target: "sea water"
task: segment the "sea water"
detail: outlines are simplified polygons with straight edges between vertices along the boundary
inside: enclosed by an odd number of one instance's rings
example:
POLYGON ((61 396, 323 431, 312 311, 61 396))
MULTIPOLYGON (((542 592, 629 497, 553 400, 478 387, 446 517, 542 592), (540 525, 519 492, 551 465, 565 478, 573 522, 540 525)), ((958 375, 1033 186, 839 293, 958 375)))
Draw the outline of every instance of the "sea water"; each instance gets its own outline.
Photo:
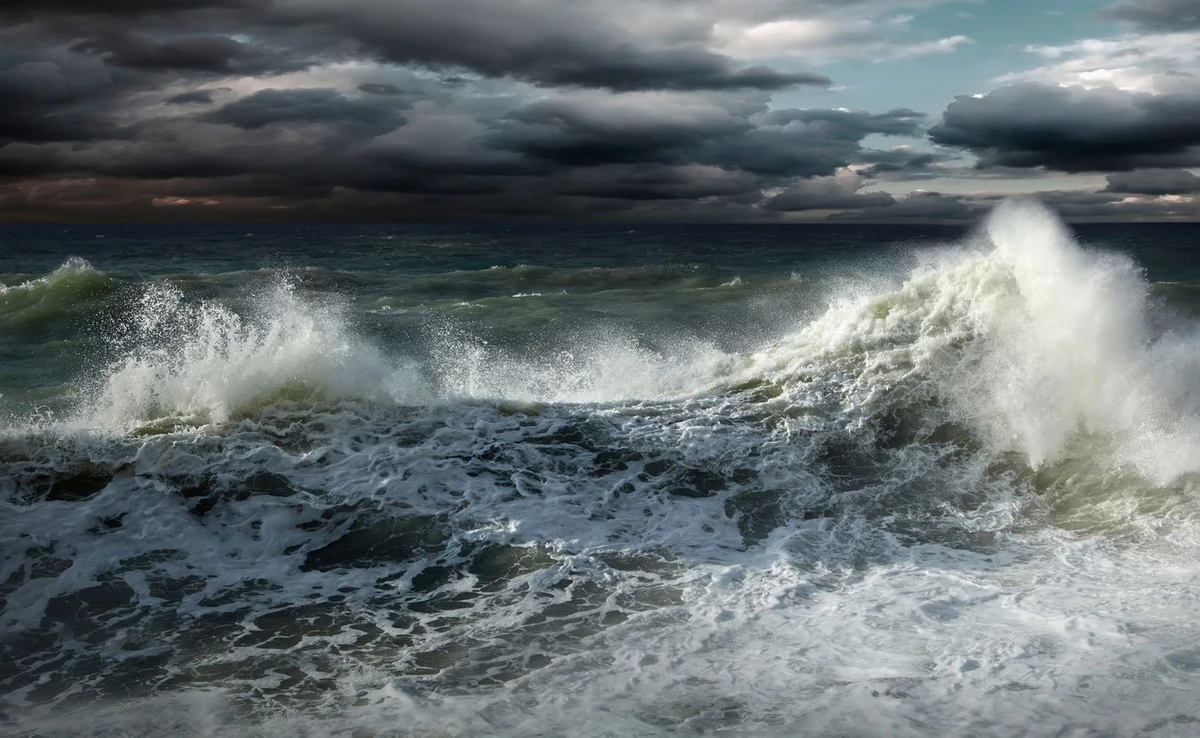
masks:
POLYGON ((17 736, 897 736, 1197 736, 1200 720, 1200 226, 1065 226, 1034 202, 1010 202, 973 229, 926 226, 368 226, 18 227, 0 233, 0 734, 17 736))

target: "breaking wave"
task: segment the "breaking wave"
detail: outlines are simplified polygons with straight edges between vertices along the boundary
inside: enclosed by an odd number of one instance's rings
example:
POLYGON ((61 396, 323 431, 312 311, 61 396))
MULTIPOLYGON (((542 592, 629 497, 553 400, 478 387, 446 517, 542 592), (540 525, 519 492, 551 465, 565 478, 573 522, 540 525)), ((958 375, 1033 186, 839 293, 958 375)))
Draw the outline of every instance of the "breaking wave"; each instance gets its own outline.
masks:
POLYGON ((186 424, 218 423, 268 409, 279 402, 325 404, 343 399, 384 400, 397 397, 407 389, 396 384, 403 380, 374 347, 352 338, 336 308, 318 309, 301 301, 287 284, 280 284, 257 299, 247 318, 215 302, 187 303, 178 289, 159 283, 147 289, 115 344, 135 346, 111 364, 75 420, 88 427, 126 429, 136 423, 174 419, 186 424))
MULTIPOLYGON (((1200 342, 1193 330, 1154 331, 1149 316, 1149 286, 1135 263, 1121 254, 1090 251, 1078 245, 1054 215, 1031 202, 1012 202, 999 207, 968 246, 941 252, 894 287, 844 293, 817 319, 754 352, 739 356, 685 335, 655 348, 630 331, 599 329, 535 351, 513 351, 444 323, 428 326, 423 354, 397 358, 356 335, 338 304, 316 305, 282 282, 258 296, 244 316, 216 302, 186 302, 178 289, 159 283, 147 289, 114 345, 135 347, 110 364, 75 418, 86 426, 119 428, 171 418, 199 425, 268 411, 275 403, 328 405, 343 400, 414 405, 469 399, 545 403, 612 403, 714 396, 757 385, 776 387, 772 405, 840 414, 842 424, 901 414, 927 434, 947 423, 960 423, 993 452, 1019 451, 1033 468, 1062 460, 1082 447, 1162 483, 1198 469, 1200 444, 1200 342)), ((3 292, 70 295, 109 284, 84 261, 72 260, 51 275, 3 292)))
POLYGON ((845 411, 892 412, 901 407, 924 406, 945 408, 931 417, 965 424, 994 451, 1019 450, 1033 467, 1061 460, 1087 438, 1097 459, 1112 458, 1161 483, 1200 469, 1200 338, 1192 327, 1155 332, 1149 313, 1149 286, 1136 264, 1121 254, 1090 251, 1079 246, 1053 214, 1031 201, 1005 203, 992 214, 970 248, 945 253, 909 276, 897 290, 842 297, 825 315, 796 334, 751 356, 746 377, 774 380, 798 403, 834 391, 845 411))

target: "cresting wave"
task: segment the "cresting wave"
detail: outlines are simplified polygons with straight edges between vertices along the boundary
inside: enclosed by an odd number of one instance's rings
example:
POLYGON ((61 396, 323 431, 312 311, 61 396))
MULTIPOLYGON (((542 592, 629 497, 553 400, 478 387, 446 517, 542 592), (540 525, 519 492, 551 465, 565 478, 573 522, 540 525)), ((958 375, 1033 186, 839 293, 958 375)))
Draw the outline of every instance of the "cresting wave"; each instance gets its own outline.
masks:
POLYGON ((1200 338, 1192 326, 1155 333, 1151 327, 1148 283, 1128 256, 1082 249, 1053 214, 1033 202, 1011 201, 996 209, 969 248, 942 254, 910 275, 898 289, 841 298, 821 319, 753 356, 744 376, 768 378, 800 396, 833 377, 847 409, 914 403, 945 405, 945 419, 966 425, 993 451, 1020 451, 1033 467, 1061 460, 1088 441, 1095 461, 1110 458, 1162 483, 1200 469, 1200 338))
POLYGON ((258 297, 249 319, 217 303, 187 304, 177 289, 157 283, 146 290, 123 335, 114 336, 114 345, 135 347, 112 363, 72 422, 87 428, 128 430, 140 424, 175 420, 184 425, 219 423, 257 412, 267 412, 278 402, 325 404, 342 399, 386 401, 402 397, 403 389, 393 382, 397 374, 374 348, 353 339, 335 308, 322 309, 303 303, 285 283, 258 297))
POLYGON ((26 330, 50 321, 68 319, 82 315, 81 310, 94 304, 95 299, 110 293, 115 284, 95 269, 86 260, 73 257, 53 272, 45 276, 7 286, 0 285, 0 328, 15 331, 26 330))
MULTIPOLYGON (((469 399, 606 403, 713 395, 757 383, 776 385, 781 395, 771 402, 799 407, 838 404, 848 423, 901 409, 929 416, 919 422, 963 424, 994 452, 1020 451, 1032 467, 1064 459, 1087 442, 1096 458, 1111 458, 1162 484, 1200 467, 1200 338, 1192 331, 1151 332, 1147 283, 1128 257, 1082 249, 1053 215, 1032 202, 1009 202, 994 212, 970 246, 941 252, 896 287, 857 291, 839 296, 822 317, 749 355, 731 355, 699 340, 680 338, 667 351, 646 348, 638 336, 609 330, 576 337, 576 342, 534 355, 514 353, 475 338, 463 328, 440 323, 428 327, 423 355, 393 356, 354 335, 342 306, 312 304, 283 283, 259 295, 245 317, 216 303, 188 304, 175 289, 157 284, 144 293, 129 332, 113 342, 136 347, 113 363, 75 415, 74 424, 119 429, 171 419, 199 425, 267 411, 278 401, 324 404, 347 400, 413 405, 469 399)), ((56 289, 104 280, 83 261, 71 261, 52 275, 12 290, 56 289)))
POLYGON ((443 321, 428 326, 421 356, 389 355, 354 334, 346 320, 346 306, 332 302, 322 305, 300 297, 289 283, 280 282, 256 295, 243 315, 219 303, 186 301, 178 289, 161 283, 148 287, 131 315, 108 343, 119 357, 104 367, 97 382, 83 382, 82 401, 60 428, 114 432, 206 426, 269 413, 275 408, 317 407, 327 409, 341 401, 410 406, 465 400, 512 400, 522 402, 598 402, 669 397, 692 391, 706 378, 707 365, 728 358, 711 347, 695 341, 679 341, 678 346, 698 368, 680 371, 677 358, 640 346, 635 337, 604 328, 579 337, 573 345, 557 345, 535 356, 490 345, 443 321))

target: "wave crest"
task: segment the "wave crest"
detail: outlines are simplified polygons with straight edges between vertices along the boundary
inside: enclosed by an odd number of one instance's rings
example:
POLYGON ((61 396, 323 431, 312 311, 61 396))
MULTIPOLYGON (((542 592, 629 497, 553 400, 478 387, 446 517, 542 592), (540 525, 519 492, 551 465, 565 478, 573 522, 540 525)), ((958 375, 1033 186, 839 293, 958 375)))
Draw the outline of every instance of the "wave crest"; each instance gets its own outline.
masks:
POLYGON ((1149 325, 1148 284, 1135 264, 1123 255, 1083 249, 1050 211, 1033 201, 1009 201, 993 212, 978 235, 975 247, 952 252, 914 271, 897 289, 842 297, 820 318, 793 335, 752 356, 746 373, 779 384, 794 404, 834 404, 846 423, 858 423, 914 406, 922 406, 928 431, 942 421, 965 423, 995 452, 1019 451, 1034 468, 1065 459, 1084 438, 1095 457, 1130 466, 1161 483, 1200 469, 1200 389, 1193 380, 1200 368, 1200 339, 1191 334, 1153 335, 1149 325))
POLYGON ((75 315, 93 299, 109 293, 115 285, 114 281, 92 267, 90 263, 80 257, 71 257, 50 274, 10 286, 0 286, 0 327, 12 330, 21 330, 35 327, 60 318, 75 315))
POLYGON ((288 284, 280 283, 257 299, 249 318, 215 302, 187 303, 177 289, 161 283, 147 289, 121 343, 136 347, 111 364, 78 419, 89 427, 120 428, 173 418, 190 424, 217 423, 254 413, 261 408, 286 402, 321 403, 345 399, 390 400, 397 394, 398 373, 376 349, 354 338, 336 307, 315 307, 302 301, 288 284))
MULTIPOLYGON (((1200 335, 1193 331, 1164 332, 1152 327, 1148 282, 1127 256, 1082 248, 1053 214, 1033 201, 1012 201, 996 209, 970 244, 941 252, 889 288, 845 289, 820 317, 757 351, 733 356, 710 343, 678 336, 655 343, 630 331, 603 329, 550 339, 524 353, 489 344, 466 327, 427 326, 420 360, 398 361, 355 335, 341 309, 302 298, 284 282, 258 297, 245 316, 215 302, 190 303, 174 288, 159 283, 145 292, 127 331, 114 339, 120 357, 103 371, 77 418, 88 427, 129 429, 138 425, 222 422, 291 403, 310 406, 347 400, 410 404, 472 400, 612 404, 697 398, 714 403, 747 401, 777 415, 820 418, 812 428, 836 426, 868 445, 896 435, 923 440, 954 424, 995 455, 1017 451, 1034 469, 1084 454, 1107 466, 1128 466, 1154 481, 1165 482, 1200 469, 1200 335)), ((43 280, 93 279, 94 270, 74 260, 43 280)))

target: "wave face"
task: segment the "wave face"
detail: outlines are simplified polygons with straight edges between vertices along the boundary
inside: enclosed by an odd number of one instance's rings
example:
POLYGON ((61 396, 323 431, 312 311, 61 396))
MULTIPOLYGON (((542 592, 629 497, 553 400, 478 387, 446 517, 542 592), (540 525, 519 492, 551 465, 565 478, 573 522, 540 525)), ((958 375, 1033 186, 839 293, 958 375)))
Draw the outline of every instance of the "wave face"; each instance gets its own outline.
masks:
POLYGON ((338 269, 325 248, 291 246, 287 260, 254 250, 283 236, 230 233, 226 256, 197 234, 194 262, 161 267, 105 238, 106 258, 72 259, 42 278, 13 270, 1 295, 0 436, 0 732, 15 735, 779 735, 850 736, 1193 735, 1197 720, 1200 510, 1200 345, 1191 290, 1175 246, 1194 232, 1137 230, 1142 249, 1085 246, 1035 202, 1008 202, 970 235, 893 230, 663 231, 336 231, 338 269))
POLYGON ((911 396, 905 403, 947 405, 942 421, 966 424, 978 441, 994 452, 1017 451, 1034 469, 1063 460, 1089 443, 1090 463, 1130 467, 1161 485, 1197 469, 1200 434, 1196 397, 1200 346, 1191 325, 1156 334, 1150 325, 1149 286, 1136 264, 1123 254, 1089 252, 1079 247, 1054 215, 1030 203, 1009 202, 990 216, 973 249, 949 253, 912 273, 898 289, 847 298, 805 329, 754 355, 752 374, 820 393, 833 370, 843 374, 842 394, 877 401, 880 394, 911 396))
POLYGON ((13 332, 28 330, 63 317, 83 315, 89 305, 112 290, 113 282, 98 272, 84 259, 72 256, 50 274, 8 286, 0 285, 0 327, 13 332))

